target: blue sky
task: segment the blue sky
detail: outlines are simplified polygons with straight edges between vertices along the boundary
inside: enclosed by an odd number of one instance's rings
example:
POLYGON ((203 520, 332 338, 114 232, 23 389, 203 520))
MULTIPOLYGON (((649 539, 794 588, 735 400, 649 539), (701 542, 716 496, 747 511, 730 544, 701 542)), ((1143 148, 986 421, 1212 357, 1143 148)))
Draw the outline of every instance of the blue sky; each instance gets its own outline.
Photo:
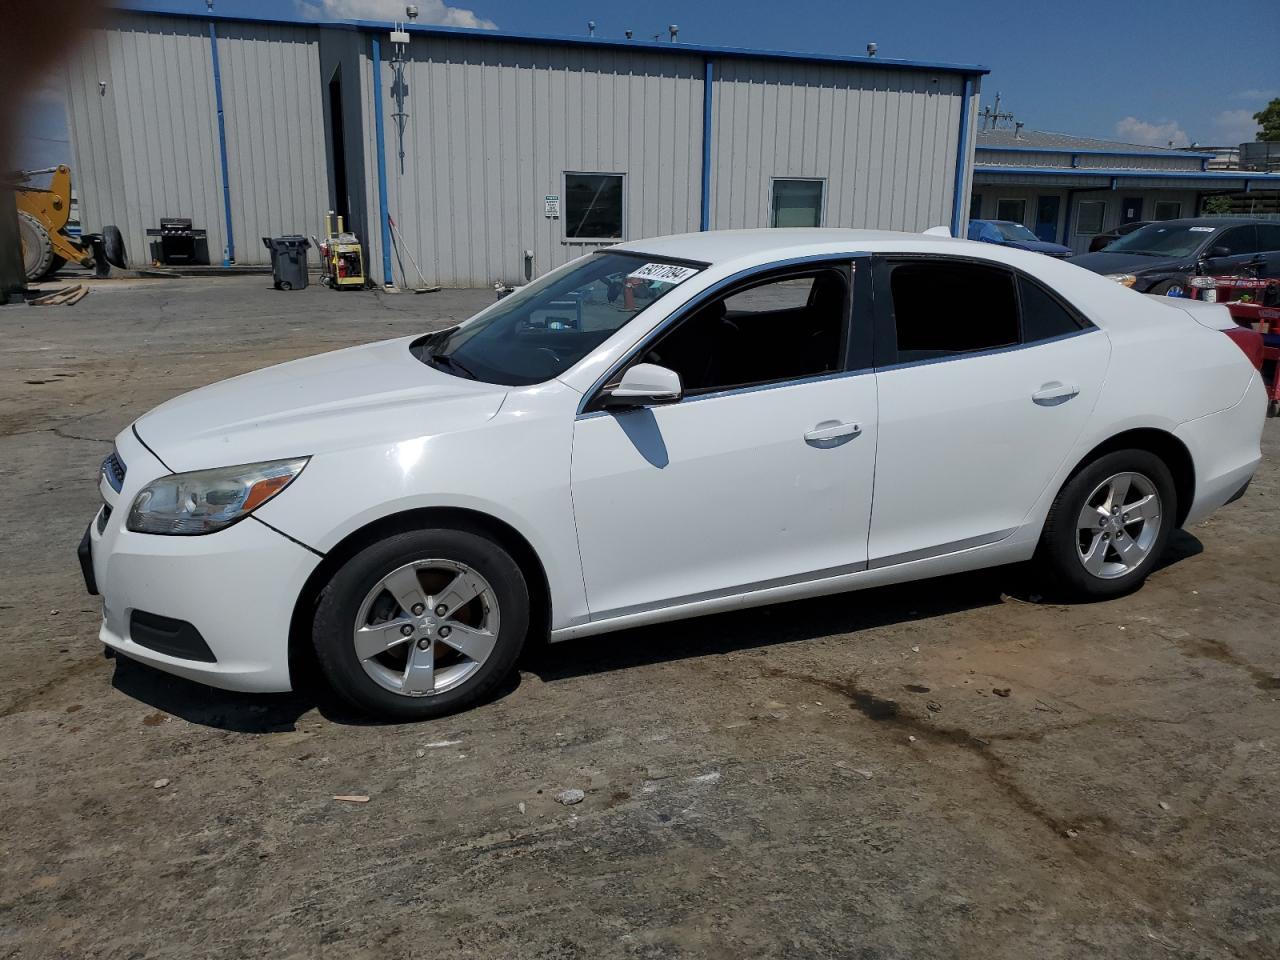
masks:
MULTIPOLYGON (((993 70, 982 86, 984 105, 999 91, 1006 107, 1030 128, 1146 143, 1234 144, 1250 137, 1255 127, 1250 117, 1280 92, 1280 6, 1273 0, 1083 0, 1052 4, 1037 0, 901 0, 895 3, 858 3, 851 0, 700 0, 694 3, 660 0, 632 3, 603 0, 456 0, 418 0, 421 20, 535 33, 585 34, 587 20, 596 20, 598 36, 621 37, 627 27, 645 39, 678 23, 680 41, 831 53, 863 54, 867 41, 877 42, 881 56, 983 64, 993 70)), ((56 83, 51 81, 31 98, 17 160, 33 167, 70 158, 56 83)), ((399 15, 403 0, 214 0, 218 13, 382 18, 399 15)), ((204 11, 206 0, 133 0, 134 5, 160 10, 204 11)))

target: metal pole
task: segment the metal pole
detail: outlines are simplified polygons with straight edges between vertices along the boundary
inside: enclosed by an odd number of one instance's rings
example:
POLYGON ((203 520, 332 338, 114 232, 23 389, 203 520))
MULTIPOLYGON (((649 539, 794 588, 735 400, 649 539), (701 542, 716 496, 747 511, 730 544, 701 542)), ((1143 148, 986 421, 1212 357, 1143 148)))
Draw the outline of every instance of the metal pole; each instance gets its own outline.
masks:
POLYGON ((227 267, 235 261, 235 250, 229 187, 229 168, 224 111, 216 28, 214 22, 209 22, 209 28, 217 119, 224 207, 225 231, 226 242, 224 246, 223 266, 227 267))
POLYGON ((962 197, 969 152, 969 132, 970 102, 972 95, 972 76, 965 75, 963 83, 963 98, 961 108, 960 125, 956 158, 955 178, 953 192, 953 207, 951 221, 951 232, 954 237, 960 237, 967 198, 962 197))
POLYGON ((375 106, 375 131, 377 172, 379 191, 380 234, 381 240, 384 286, 394 286, 391 256, 391 240, 388 205, 388 192, 385 157, 384 106, 382 101, 381 52, 379 39, 375 34, 372 38, 372 62, 375 106))
POLYGON ((703 134, 702 155, 700 231, 706 231, 710 229, 712 142, 714 63, 713 59, 707 58, 704 62, 703 134))

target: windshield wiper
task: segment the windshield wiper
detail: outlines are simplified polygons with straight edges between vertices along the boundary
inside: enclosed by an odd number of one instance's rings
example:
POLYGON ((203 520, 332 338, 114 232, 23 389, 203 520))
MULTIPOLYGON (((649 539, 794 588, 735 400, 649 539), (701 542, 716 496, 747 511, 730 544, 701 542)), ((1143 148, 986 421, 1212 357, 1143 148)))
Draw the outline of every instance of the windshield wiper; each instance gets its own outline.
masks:
POLYGON ((464 364, 450 354, 438 353, 430 353, 428 357, 430 364, 439 368, 455 372, 469 379, 478 380, 478 376, 464 364))

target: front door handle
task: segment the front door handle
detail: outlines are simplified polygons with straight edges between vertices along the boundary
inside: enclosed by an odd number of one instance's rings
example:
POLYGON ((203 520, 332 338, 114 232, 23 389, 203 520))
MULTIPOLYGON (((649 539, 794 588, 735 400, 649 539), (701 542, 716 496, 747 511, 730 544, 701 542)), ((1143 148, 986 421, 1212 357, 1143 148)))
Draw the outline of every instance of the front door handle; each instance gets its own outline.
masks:
POLYGON ((1078 385, 1052 381, 1042 385, 1040 389, 1032 394, 1032 399, 1036 404, 1044 406, 1053 406, 1064 403, 1078 395, 1080 391, 1078 385))
POLYGON ((833 441, 848 439, 858 436, 861 432, 861 425, 856 422, 843 422, 831 420, 818 423, 815 428, 804 434, 804 440, 811 444, 821 444, 833 441))

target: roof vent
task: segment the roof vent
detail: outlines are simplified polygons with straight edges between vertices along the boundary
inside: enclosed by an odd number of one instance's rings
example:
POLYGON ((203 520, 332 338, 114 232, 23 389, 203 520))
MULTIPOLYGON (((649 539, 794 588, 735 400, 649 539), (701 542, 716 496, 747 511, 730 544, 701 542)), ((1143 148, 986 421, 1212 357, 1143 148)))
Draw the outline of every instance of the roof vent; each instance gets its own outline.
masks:
POLYGON ((867 56, 873 58, 877 56, 878 50, 878 46, 876 42, 868 42, 866 46, 867 56))

